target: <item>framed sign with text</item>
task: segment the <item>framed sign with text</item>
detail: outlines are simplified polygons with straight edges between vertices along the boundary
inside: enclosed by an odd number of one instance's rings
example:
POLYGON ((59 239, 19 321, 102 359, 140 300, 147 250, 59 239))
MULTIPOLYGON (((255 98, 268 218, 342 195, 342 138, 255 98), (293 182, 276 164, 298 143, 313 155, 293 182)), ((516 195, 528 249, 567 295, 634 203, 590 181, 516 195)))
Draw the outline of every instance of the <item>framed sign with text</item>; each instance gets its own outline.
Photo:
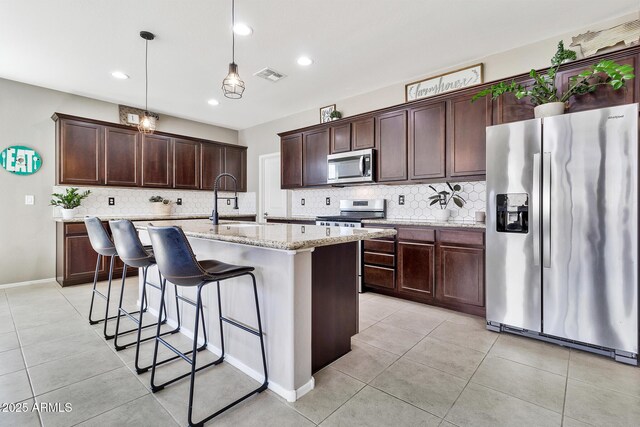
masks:
POLYGON ((41 168, 42 162, 41 156, 33 149, 23 146, 9 146, 0 153, 0 166, 9 172, 19 175, 30 175, 37 172, 41 168))
POLYGON ((481 63, 466 68, 414 82, 405 85, 405 101, 407 102, 419 99, 426 98, 455 90, 461 89, 483 83, 483 64, 481 63))

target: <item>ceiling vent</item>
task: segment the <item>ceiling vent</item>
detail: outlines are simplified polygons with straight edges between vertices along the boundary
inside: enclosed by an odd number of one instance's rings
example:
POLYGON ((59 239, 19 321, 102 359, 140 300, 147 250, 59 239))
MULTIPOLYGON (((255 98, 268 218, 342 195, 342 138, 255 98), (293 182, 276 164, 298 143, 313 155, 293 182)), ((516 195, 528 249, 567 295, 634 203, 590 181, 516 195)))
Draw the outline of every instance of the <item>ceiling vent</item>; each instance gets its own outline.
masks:
POLYGON ((253 74, 256 76, 272 82, 276 82, 280 80, 285 77, 287 77, 285 75, 272 69, 267 67, 253 74))

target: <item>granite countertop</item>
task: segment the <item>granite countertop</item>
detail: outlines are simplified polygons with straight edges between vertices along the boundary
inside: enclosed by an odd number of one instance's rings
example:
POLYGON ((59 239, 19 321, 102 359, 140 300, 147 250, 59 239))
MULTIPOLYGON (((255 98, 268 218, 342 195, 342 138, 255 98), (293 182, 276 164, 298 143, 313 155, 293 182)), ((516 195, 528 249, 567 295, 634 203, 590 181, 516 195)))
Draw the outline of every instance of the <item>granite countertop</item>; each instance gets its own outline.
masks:
MULTIPOLYGON (((104 221, 126 219, 133 221, 154 220, 172 220, 195 219, 208 219, 211 215, 210 213, 204 214, 176 214, 168 215, 146 214, 113 215, 96 215, 100 220, 104 221)), ((253 216, 257 215, 254 213, 240 213, 236 214, 220 214, 219 219, 231 219, 239 217, 253 216)), ((62 219, 61 216, 53 219, 57 222, 73 223, 84 222, 84 217, 75 217, 71 219, 62 219)))
POLYGON ((465 228, 486 229, 486 223, 479 223, 468 221, 459 221, 443 222, 424 220, 415 220, 393 219, 374 219, 370 220, 363 220, 364 224, 397 225, 422 226, 433 227, 442 227, 465 228))
POLYGON ((316 216, 267 216, 266 219, 268 220, 270 219, 275 220, 288 221, 286 220, 295 221, 314 221, 316 220, 316 216))
MULTIPOLYGON (((262 224, 246 222, 229 223, 213 226, 210 221, 195 220, 176 220, 154 221, 155 226, 177 226, 181 227, 186 236, 234 243, 281 250, 297 250, 338 244, 376 238, 392 236, 396 234, 396 230, 370 228, 352 229, 311 225, 281 224, 262 224)), ((145 230, 148 224, 139 222, 134 224, 138 229, 145 230)))

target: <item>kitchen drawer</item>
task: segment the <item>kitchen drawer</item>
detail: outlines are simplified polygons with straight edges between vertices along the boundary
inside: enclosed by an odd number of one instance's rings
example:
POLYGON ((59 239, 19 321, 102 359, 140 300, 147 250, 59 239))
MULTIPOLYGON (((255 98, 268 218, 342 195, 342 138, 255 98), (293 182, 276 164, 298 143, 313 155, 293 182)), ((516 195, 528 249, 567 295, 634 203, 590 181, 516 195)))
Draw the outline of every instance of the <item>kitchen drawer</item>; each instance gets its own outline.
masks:
POLYGON ((484 246, 484 232, 459 231, 447 230, 440 230, 438 238, 439 243, 455 244, 466 245, 471 245, 484 246))
POLYGON ((398 228, 398 240, 410 240, 426 242, 435 242, 435 230, 431 229, 417 228, 398 228))
POLYGON ((87 234, 87 230, 85 224, 83 223, 67 223, 69 224, 65 224, 65 235, 70 235, 87 234))
POLYGON ((395 245, 393 241, 383 240, 364 240, 363 246, 365 250, 374 251, 376 252, 395 253, 395 245))
POLYGON ((395 256, 391 254, 386 254, 364 251, 364 264, 372 264, 388 266, 393 267, 395 264, 395 256))
POLYGON ((380 267, 368 265, 364 265, 364 281, 365 285, 375 286, 392 289, 395 287, 395 270, 390 268, 380 267))

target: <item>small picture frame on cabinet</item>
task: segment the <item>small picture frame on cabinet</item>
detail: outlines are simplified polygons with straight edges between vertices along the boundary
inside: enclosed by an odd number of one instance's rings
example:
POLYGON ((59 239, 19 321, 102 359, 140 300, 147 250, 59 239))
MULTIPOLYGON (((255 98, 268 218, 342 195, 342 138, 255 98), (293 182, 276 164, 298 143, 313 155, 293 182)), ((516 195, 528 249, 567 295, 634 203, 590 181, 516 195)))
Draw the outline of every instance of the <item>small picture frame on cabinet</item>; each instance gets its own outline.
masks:
POLYGON ((328 106, 320 108, 320 123, 325 123, 331 121, 331 113, 336 110, 336 106, 337 105, 333 104, 328 106))

